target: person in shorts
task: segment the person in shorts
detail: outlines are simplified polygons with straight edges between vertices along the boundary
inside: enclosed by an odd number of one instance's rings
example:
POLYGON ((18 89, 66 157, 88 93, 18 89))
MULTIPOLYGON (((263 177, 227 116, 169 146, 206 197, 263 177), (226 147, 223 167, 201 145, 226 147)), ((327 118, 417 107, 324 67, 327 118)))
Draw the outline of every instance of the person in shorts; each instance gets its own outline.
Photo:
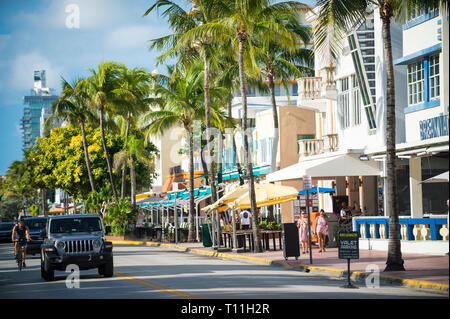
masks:
POLYGON ((12 233, 12 240, 15 244, 14 243, 15 258, 17 259, 19 247, 21 248, 23 267, 26 267, 25 263, 27 242, 31 241, 30 240, 29 229, 24 223, 24 217, 20 217, 19 219, 19 223, 14 226, 12 233))

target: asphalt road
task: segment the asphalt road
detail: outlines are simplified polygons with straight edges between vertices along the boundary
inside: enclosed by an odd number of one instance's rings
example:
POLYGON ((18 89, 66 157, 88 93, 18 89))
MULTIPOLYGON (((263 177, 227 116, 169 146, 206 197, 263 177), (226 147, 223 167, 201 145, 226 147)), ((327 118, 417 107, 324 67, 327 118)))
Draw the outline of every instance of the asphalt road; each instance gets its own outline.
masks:
POLYGON ((155 247, 133 246, 114 246, 114 278, 104 278, 99 276, 96 269, 81 271, 80 275, 79 288, 67 288, 66 279, 69 274, 62 271, 55 271, 55 282, 47 282, 40 278, 40 259, 39 255, 27 259, 27 266, 22 272, 18 272, 13 256, 12 244, 0 244, 0 299, 32 298, 71 299, 75 298, 90 299, 116 299, 146 299, 268 299, 343 298, 347 299, 358 298, 448 298, 448 294, 413 289, 404 287, 382 286, 378 288, 366 288, 363 283, 357 283, 358 289, 346 289, 341 287, 347 282, 337 278, 331 278, 325 274, 307 273, 243 261, 225 260, 180 252, 173 250, 155 247))

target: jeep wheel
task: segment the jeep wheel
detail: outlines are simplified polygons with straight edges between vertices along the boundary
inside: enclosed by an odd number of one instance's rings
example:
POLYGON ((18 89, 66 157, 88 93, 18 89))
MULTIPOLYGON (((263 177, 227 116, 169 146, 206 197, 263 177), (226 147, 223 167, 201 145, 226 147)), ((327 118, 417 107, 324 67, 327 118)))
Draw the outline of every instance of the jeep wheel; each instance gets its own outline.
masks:
POLYGON ((54 279, 54 270, 46 257, 45 253, 43 252, 42 251, 41 264, 41 277, 47 281, 53 281, 54 279))
POLYGON ((113 275, 114 270, 113 269, 113 261, 111 260, 110 262, 103 264, 102 265, 98 267, 98 270, 99 274, 104 276, 105 277, 112 277, 113 275))

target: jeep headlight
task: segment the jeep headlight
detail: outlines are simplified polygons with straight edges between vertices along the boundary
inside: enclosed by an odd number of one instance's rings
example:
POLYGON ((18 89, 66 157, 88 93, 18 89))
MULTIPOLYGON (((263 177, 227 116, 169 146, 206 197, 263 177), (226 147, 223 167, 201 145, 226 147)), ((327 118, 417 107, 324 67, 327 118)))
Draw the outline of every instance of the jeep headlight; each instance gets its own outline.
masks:
POLYGON ((103 242, 99 239, 95 239, 93 242, 93 248, 95 249, 99 249, 101 247, 102 243, 103 242))
POLYGON ((64 250, 66 246, 64 241, 57 241, 55 245, 58 250, 64 250))

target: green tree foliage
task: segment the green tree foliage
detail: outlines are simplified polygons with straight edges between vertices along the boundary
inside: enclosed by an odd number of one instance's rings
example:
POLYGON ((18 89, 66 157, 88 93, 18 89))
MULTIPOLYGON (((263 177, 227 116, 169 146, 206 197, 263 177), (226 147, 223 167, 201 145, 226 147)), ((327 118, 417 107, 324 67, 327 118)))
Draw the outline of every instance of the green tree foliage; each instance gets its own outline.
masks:
MULTIPOLYGON (((52 129, 49 137, 45 138, 39 138, 35 147, 35 151, 31 152, 27 159, 32 168, 32 179, 36 184, 48 189, 59 188, 64 190, 78 199, 86 199, 91 189, 85 161, 82 138, 80 130, 71 126, 52 129)), ((93 177, 97 185, 104 185, 108 184, 108 171, 105 159, 105 154, 102 147, 102 139, 100 129, 93 129, 87 126, 86 131, 86 136, 93 177)), ((154 173, 151 167, 143 165, 138 165, 136 174, 143 178, 139 178, 140 183, 138 187, 149 187, 154 177, 154 173)), ((118 134, 111 133, 106 135, 106 143, 109 150, 112 154, 119 152, 124 147, 124 139, 118 134)), ((118 183, 120 178, 116 173, 114 177, 118 183)))

